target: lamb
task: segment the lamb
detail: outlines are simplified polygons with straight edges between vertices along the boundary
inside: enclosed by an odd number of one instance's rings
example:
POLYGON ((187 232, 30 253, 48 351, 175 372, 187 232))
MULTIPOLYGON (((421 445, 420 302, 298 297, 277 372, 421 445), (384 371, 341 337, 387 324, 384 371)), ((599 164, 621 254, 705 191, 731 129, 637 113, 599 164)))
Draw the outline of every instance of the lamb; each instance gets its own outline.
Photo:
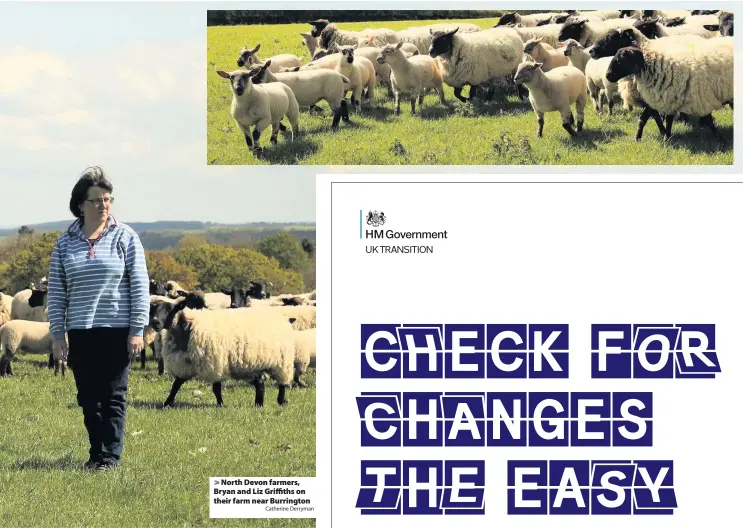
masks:
MULTIPOLYGON (((25 352, 51 354, 53 339, 49 329, 49 323, 24 320, 11 320, 0 328, 0 350, 3 354, 0 358, 0 376, 12 375, 10 364, 15 355, 21 350, 25 352)), ((55 362, 55 376, 61 371, 64 378, 67 364, 61 361, 55 362)))
POLYGON ((256 389, 255 406, 263 406, 265 390, 262 374, 270 374, 279 384, 278 403, 281 407, 287 404, 286 391, 294 377, 294 366, 296 351, 294 332, 286 321, 267 319, 261 320, 259 324, 250 324, 251 308, 217 311, 185 309, 171 311, 165 326, 168 330, 164 338, 162 351, 165 367, 175 378, 170 394, 165 402, 164 407, 172 406, 178 391, 185 381, 195 378, 211 383, 219 407, 223 407, 222 390, 222 381, 228 379, 243 379, 251 381, 256 389))
POLYGON ((318 46, 335 52, 339 46, 348 46, 359 45, 361 41, 373 35, 376 39, 375 44, 380 45, 391 43, 397 43, 399 40, 396 34, 393 30, 386 28, 369 29, 359 32, 338 29, 336 25, 330 23, 325 19, 318 19, 309 23, 314 26, 311 35, 315 37, 319 38, 318 46))
POLYGON ((6 323, 11 319, 11 309, 12 305, 13 297, 0 292, 0 327, 6 323))
POLYGON ((544 112, 559 111, 562 118, 563 127, 572 136, 576 136, 576 131, 572 127, 574 120, 571 110, 571 105, 575 102, 577 117, 577 133, 581 132, 584 119, 584 109, 587 97, 585 75, 573 66, 562 66, 545 73, 541 69, 541 63, 524 62, 519 65, 515 78, 516 84, 525 84, 529 89, 529 100, 538 119, 538 127, 537 136, 542 137, 544 122, 544 112))
POLYGON ((598 64, 598 61, 603 61, 607 58, 597 60, 591 59, 590 55, 576 40, 570 39, 566 42, 564 53, 569 59, 572 65, 582 71, 586 76, 588 90, 597 111, 601 112, 603 107, 602 95, 605 95, 609 104, 609 113, 612 114, 613 106, 612 95, 618 91, 626 109, 631 110, 633 106, 640 106, 639 102, 634 100, 632 96, 634 83, 627 79, 623 79, 618 84, 608 82, 605 78, 605 74, 608 62, 598 64), (586 68, 590 62, 591 68, 586 68))
POLYGON ((299 32, 302 37, 302 44, 305 45, 308 49, 311 58, 314 55, 315 51, 318 47, 318 37, 313 37, 311 33, 299 32))
POLYGON ((700 127, 708 126, 717 140, 721 140, 711 113, 725 105, 732 103, 734 94, 733 71, 733 37, 721 37, 714 39, 698 39, 694 41, 686 41, 682 47, 669 38, 640 42, 635 42, 635 46, 620 49, 612 60, 606 75, 608 80, 614 82, 629 75, 635 74, 638 92, 649 106, 658 111, 666 114, 665 140, 671 137, 674 115, 679 112, 700 117, 700 127))
POLYGON ((237 66, 249 68, 252 65, 261 65, 268 61, 271 61, 271 72, 278 72, 281 67, 295 67, 301 65, 301 59, 295 55, 291 54, 283 54, 274 56, 262 61, 258 58, 257 53, 262 44, 257 44, 254 49, 250 49, 245 46, 241 49, 237 61, 237 66))
POLYGON ((341 57, 336 70, 351 81, 349 87, 352 91, 351 102, 354 106, 360 105, 362 91, 365 87, 368 100, 374 100, 374 89, 376 82, 376 73, 372 64, 366 57, 355 57, 355 46, 339 46, 338 48, 342 56, 341 57))
POLYGON ((559 33, 558 37, 559 41, 564 41, 569 39, 573 39, 577 41, 583 46, 587 48, 595 43, 613 29, 622 28, 628 28, 633 26, 636 20, 627 18, 619 19, 612 19, 601 22, 597 22, 589 21, 585 18, 571 18, 564 23, 559 33))
POLYGON ((536 27, 545 22, 551 20, 555 13, 540 13, 525 15, 521 15, 516 12, 512 13, 504 13, 499 19, 495 27, 519 23, 524 27, 536 27))
MULTIPOLYGON (((162 294, 162 295, 166 295, 173 299, 183 296, 187 291, 179 284, 175 281, 171 280, 166 282, 165 287, 166 293, 162 294)), ((159 295, 161 294, 156 293, 153 295, 159 295)), ((153 294, 151 291, 151 296, 153 294)))
POLYGON ((547 72, 559 66, 565 66, 569 64, 569 60, 564 53, 557 50, 549 50, 541 43, 542 38, 528 40, 524 45, 524 53, 530 55, 533 60, 543 64, 542 71, 547 72))
POLYGON ((434 32, 429 54, 433 58, 439 58, 443 81, 454 88, 454 95, 462 102, 468 101, 460 95, 465 84, 472 86, 469 98, 473 98, 477 87, 497 78, 509 77, 515 71, 523 55, 523 43, 517 32, 510 28, 496 28, 468 34, 457 35, 458 27, 451 31, 434 32))
POLYGON ((350 120, 346 101, 344 97, 350 86, 350 80, 338 72, 325 69, 279 73, 274 74, 270 72, 271 61, 267 61, 263 66, 256 68, 260 70, 252 77, 252 81, 255 86, 267 83, 283 83, 291 89, 295 96, 300 107, 313 107, 322 100, 327 101, 333 113, 331 129, 337 129, 341 118, 346 122, 350 120))
POLYGON ((30 321, 43 322, 48 321, 47 308, 46 309, 47 299, 47 289, 24 289, 17 293, 13 298, 11 305, 11 319, 17 319, 30 321))
POLYGON ((689 34, 699 36, 703 38, 711 38, 715 35, 700 25, 683 25, 675 27, 667 27, 659 23, 657 18, 647 20, 639 20, 633 25, 644 35, 650 39, 689 34))
POLYGON ((609 115, 612 115, 613 107, 614 103, 613 98, 618 90, 617 82, 611 82, 606 79, 606 75, 611 59, 609 56, 595 60, 593 59, 587 62, 585 74, 587 83, 587 87, 594 105, 595 110, 599 113, 603 113, 603 97, 608 103, 609 111, 609 115))
POLYGON ((415 114, 416 97, 421 108, 423 103, 424 93, 427 88, 435 88, 439 95, 440 103, 445 104, 442 74, 434 58, 424 55, 420 55, 406 58, 402 51, 402 43, 385 46, 378 55, 376 61, 383 64, 388 63, 392 69, 391 81, 395 99, 395 114, 400 115, 400 94, 409 94, 411 103, 411 113, 415 114))
POLYGON ((225 72, 220 70, 216 73, 226 79, 230 79, 230 85, 233 95, 231 109, 231 114, 237 125, 243 134, 247 145, 257 156, 262 153, 259 142, 262 131, 270 125, 272 126, 271 143, 276 144, 281 120, 285 114, 290 122, 292 130, 292 139, 299 133, 298 125, 299 109, 297 101, 291 89, 282 83, 272 83, 258 86, 254 86, 251 80, 253 73, 246 71, 225 72), (252 140, 250 134, 250 129, 253 125, 252 140))

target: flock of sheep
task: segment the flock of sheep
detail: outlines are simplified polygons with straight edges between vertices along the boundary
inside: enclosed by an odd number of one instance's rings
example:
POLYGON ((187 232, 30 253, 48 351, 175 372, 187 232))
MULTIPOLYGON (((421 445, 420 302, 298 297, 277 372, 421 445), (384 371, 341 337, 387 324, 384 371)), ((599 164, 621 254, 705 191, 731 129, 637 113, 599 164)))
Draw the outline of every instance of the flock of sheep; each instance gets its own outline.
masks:
MULTIPOLYGON (((176 378, 164 406, 172 406, 180 386, 191 378, 211 383, 219 407, 223 405, 222 380, 239 379, 252 383, 256 390, 255 406, 264 406, 265 375, 274 380, 279 386, 278 404, 287 404, 286 391, 290 386, 306 387, 301 377, 309 367, 315 367, 316 349, 316 305, 315 294, 269 296, 268 285, 251 280, 249 288, 236 287, 220 292, 206 293, 199 289, 186 291, 173 281, 164 284, 150 281, 150 320, 144 334, 145 344, 152 348, 161 376, 166 370, 176 378)), ((52 340, 48 320, 46 279, 42 279, 38 287, 31 286, 12 296, 0 293, 0 376, 12 375, 11 361, 18 352, 49 354, 49 366, 65 375, 65 363, 52 361, 52 340)), ((146 357, 143 350, 140 360, 144 370, 146 357)))
POLYGON ((317 109, 318 102, 326 100, 332 111, 332 129, 337 129, 341 120, 350 121, 349 104, 359 109, 363 99, 374 105, 376 86, 384 86, 395 102, 395 111, 399 115, 401 97, 409 98, 413 115, 427 90, 436 90, 441 104, 445 103, 443 83, 453 87, 455 97, 466 103, 482 92, 488 101, 505 84, 514 86, 522 100, 527 96, 538 121, 537 135, 542 137, 545 112, 560 112, 563 127, 572 136, 582 131, 585 105, 590 95, 595 111, 602 113, 605 100, 612 114, 616 96, 627 110, 642 108, 635 139, 639 141, 648 118, 653 117, 664 139, 670 138, 674 118, 694 116, 720 140, 711 112, 733 103, 733 13, 722 11, 609 10, 599 11, 503 15, 493 28, 483 30, 471 23, 444 23, 412 27, 399 31, 383 28, 347 31, 322 18, 311 22, 312 32, 300 34, 313 59, 305 65, 297 55, 285 54, 259 59, 260 44, 240 49, 237 63, 242 69, 229 72, 218 69, 217 74, 230 81, 232 96, 231 114, 253 153, 260 154, 260 134, 271 124, 271 143, 277 143, 278 132, 287 130, 281 119, 288 117, 294 139, 298 131, 299 108, 317 109), (470 86, 469 98, 462 97, 463 87, 470 86), (577 116, 577 127, 572 111, 574 105, 577 116))

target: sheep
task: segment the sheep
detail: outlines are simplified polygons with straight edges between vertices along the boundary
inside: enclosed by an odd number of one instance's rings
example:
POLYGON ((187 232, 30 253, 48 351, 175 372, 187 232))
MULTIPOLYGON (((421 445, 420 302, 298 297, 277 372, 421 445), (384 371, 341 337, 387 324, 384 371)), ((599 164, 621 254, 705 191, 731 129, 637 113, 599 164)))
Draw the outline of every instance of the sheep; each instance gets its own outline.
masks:
POLYGON ((366 57, 355 57, 355 46, 338 46, 341 56, 340 60, 336 68, 337 71, 346 77, 351 81, 349 87, 352 91, 351 102, 354 106, 360 105, 362 91, 365 87, 367 97, 370 101, 374 99, 374 89, 376 82, 376 73, 372 64, 366 57))
POLYGON ((553 49, 559 46, 559 41, 558 36, 563 24, 549 24, 532 28, 516 27, 513 28, 524 42, 536 38, 542 38, 543 45, 550 45, 553 49))
POLYGON ((233 285, 232 289, 224 289, 220 291, 224 294, 230 296, 231 301, 230 308, 235 308, 248 307, 251 303, 251 299, 258 299, 260 300, 268 298, 268 292, 265 284, 254 281, 250 281, 250 288, 244 288, 233 285))
POLYGON ((498 28, 462 35, 457 34, 458 28, 442 32, 434 32, 429 53, 431 57, 439 59, 443 81, 454 88, 454 94, 461 102, 468 102, 461 95, 462 88, 466 85, 472 86, 469 97, 473 98, 477 86, 482 85, 496 78, 509 76, 515 71, 523 55, 523 43, 516 30, 508 28, 498 28))
POLYGON ((610 56, 598 59, 588 61, 585 72, 587 87, 597 113, 603 113, 603 97, 608 103, 609 111, 609 115, 612 115, 614 102, 613 97, 618 91, 617 83, 608 81, 605 76, 611 60, 610 56))
POLYGON ((262 151, 259 142, 262 131, 272 124, 271 143, 276 144, 281 120, 285 114, 290 122, 292 130, 292 139, 299 133, 298 125, 299 109, 297 101, 291 89, 282 83, 271 83, 266 85, 254 86, 251 80, 252 73, 248 71, 239 71, 227 72, 219 70, 217 74, 221 77, 230 80, 230 85, 233 95, 231 109, 231 114, 237 125, 243 134, 247 145, 256 155, 260 155, 262 151), (253 125, 252 140, 250 134, 250 129, 253 125))
POLYGON ((671 38, 637 42, 634 46, 621 48, 611 61, 606 77, 612 83, 631 74, 635 74, 638 92, 651 108, 666 114, 665 140, 671 137, 673 120, 676 113, 683 113, 700 117, 699 125, 709 127, 716 139, 721 140, 711 113, 725 105, 732 103, 734 94, 733 69, 733 37, 722 37, 714 39, 701 39, 686 41, 682 47, 676 42, 663 42, 671 38))
POLYGON ((256 389, 255 406, 263 407, 265 390, 263 374, 268 374, 276 380, 279 386, 277 402, 281 406, 287 405, 286 390, 294 378, 294 367, 296 351, 294 332, 285 320, 264 318, 259 322, 250 320, 255 317, 251 308, 217 311, 185 309, 174 309, 168 317, 162 351, 165 367, 175 378, 171 391, 163 406, 172 407, 176 395, 183 383, 194 378, 211 383, 219 407, 223 407, 222 390, 222 381, 228 379, 244 379, 252 382, 256 389))
POLYGON ((165 284, 159 282, 151 278, 149 284, 149 289, 150 295, 158 295, 163 296, 167 295, 167 291, 165 285, 165 284))
POLYGON ((634 25, 642 34, 651 39, 680 35, 690 34, 699 36, 703 38, 711 38, 715 35, 700 25, 683 25, 675 27, 667 27, 659 23, 657 19, 649 19, 647 20, 638 20, 634 25))
POLYGON ((12 305, 13 297, 0 292, 0 327, 10 320, 11 320, 11 309, 12 305))
POLYGON ((715 25, 719 23, 719 16, 717 15, 707 14, 709 15, 703 15, 689 16, 684 18, 682 25, 695 25, 700 26, 711 25, 715 25))
POLYGON ((307 368, 316 366, 316 329, 309 329, 294 332, 295 344, 294 371, 293 382, 293 387, 306 387, 307 385, 299 377, 306 372, 307 368))
POLYGON ((636 20, 627 18, 619 19, 611 19, 601 22, 597 22, 589 21, 584 18, 571 18, 564 23, 558 35, 558 41, 564 41, 570 39, 574 39, 586 48, 592 45, 613 29, 622 28, 628 28, 633 26, 636 20))
POLYGON ((305 45, 308 49, 311 58, 314 55, 315 51, 318 47, 318 37, 313 37, 311 33, 299 32, 302 37, 302 44, 305 45))
POLYGON ((554 13, 540 13, 525 15, 521 15, 516 12, 511 13, 504 13, 499 19, 495 27, 502 26, 514 23, 519 23, 523 25, 523 27, 536 27, 541 23, 548 21, 554 16, 554 13))
POLYGON ((11 305, 11 319, 17 319, 40 322, 44 322, 48 321, 47 308, 46 309, 47 299, 47 289, 24 289, 17 293, 13 298, 11 305))
POLYGON ((640 10, 640 19, 655 18, 684 18, 692 16, 692 12, 687 10, 640 10))
MULTIPOLYGON (((187 291, 179 284, 175 281, 171 280, 166 282, 165 289, 166 293, 162 295, 166 295, 173 299, 183 296, 187 291)), ((159 293, 152 293, 151 291, 151 295, 160 295, 159 293)))
MULTIPOLYGON (((616 84, 608 82, 605 78, 605 74, 608 62, 597 64, 597 61, 591 58, 589 53, 575 39, 568 39, 563 53, 569 58, 572 65, 582 71, 586 76, 588 90, 597 111, 601 112, 603 105, 602 94, 606 96, 609 104, 609 113, 612 114, 613 106, 612 96, 615 92, 619 94, 626 109, 630 110, 635 106, 641 106, 641 102, 633 98, 634 81, 629 79, 623 79, 616 84), (591 69, 586 67, 591 62, 591 69), (598 100, 599 106, 595 105, 598 100)), ((597 59, 601 61, 605 59, 597 59)))
MULTIPOLYGON (((652 44, 657 49, 667 49, 669 57, 675 55, 679 51, 679 57, 684 56, 688 58, 689 51, 704 43, 704 47, 713 48, 720 45, 725 46, 725 38, 706 39, 693 35, 681 35, 653 40, 649 39, 635 28, 611 31, 591 48, 590 55, 594 58, 613 56, 622 48, 629 46, 642 46, 652 44)), ((670 136, 665 127, 661 127, 661 117, 658 109, 654 108, 650 103, 645 101, 635 80, 638 98, 642 101, 643 111, 638 124, 637 133, 635 137, 637 141, 641 140, 643 128, 649 117, 653 116, 658 124, 662 136, 665 140, 670 136)), ((706 126, 712 118, 710 116, 699 124, 706 126)), ((732 98, 726 103, 732 105, 732 98)))
POLYGON ((435 88, 439 95, 440 104, 445 104, 442 74, 434 58, 424 55, 420 55, 406 58, 402 51, 402 43, 387 45, 380 52, 376 60, 380 63, 388 63, 392 70, 391 81, 395 99, 395 114, 400 115, 400 94, 409 94, 411 103, 411 113, 415 114, 416 97, 421 108, 423 103, 424 93, 427 88, 435 88))
MULTIPOLYGON (((53 339, 49 329, 49 323, 24 320, 11 320, 0 328, 0 351, 2 355, 0 359, 0 376, 12 375, 10 364, 15 355, 20 351, 35 353, 47 353, 52 354, 52 347, 53 339)), ((61 360, 55 363, 55 376, 60 372, 64 378, 67 365, 61 360)))
POLYGON ((469 33, 478 32, 482 30, 479 26, 469 23, 436 23, 424 26, 412 26, 402 30, 397 31, 397 36, 400 42, 404 42, 403 51, 410 51, 409 45, 418 50, 421 55, 428 55, 432 38, 432 31, 450 31, 457 27, 461 33, 469 33))
POLYGON ((567 12, 573 16, 584 17, 591 17, 598 20, 606 20, 617 19, 621 17, 621 12, 618 10, 605 10, 601 11, 573 11, 567 12))
POLYGON ((350 121, 346 101, 344 97, 350 86, 350 80, 338 72, 325 69, 279 73, 271 73, 269 67, 271 62, 267 61, 262 67, 256 67, 259 71, 251 78, 254 85, 280 82, 291 88, 300 107, 313 107, 322 100, 327 101, 333 113, 331 129, 337 129, 341 118, 346 122, 350 121))
POLYGON ((376 45, 382 45, 390 43, 396 43, 399 41, 397 35, 393 30, 386 28, 367 29, 362 32, 357 32, 338 29, 336 25, 330 23, 325 19, 318 19, 309 23, 314 26, 311 35, 315 37, 319 38, 319 46, 334 52, 339 46, 350 45, 358 45, 364 39, 374 35, 376 40, 376 45))
POLYGON ((220 310, 225 309, 230 307, 231 303, 231 297, 220 292, 215 292, 213 293, 205 293, 204 297, 207 309, 212 310, 220 310))
POLYGON ((524 53, 530 55, 533 60, 543 64, 542 71, 546 72, 560 66, 565 66, 569 64, 569 60, 564 53, 557 50, 549 50, 541 43, 542 37, 528 40, 524 45, 524 53))
POLYGON ((730 37, 734 36, 733 30, 734 28, 734 16, 732 12, 720 11, 718 17, 718 24, 705 24, 703 27, 709 31, 719 31, 720 36, 725 37, 730 37))
POLYGON ((249 68, 252 65, 261 65, 268 61, 271 61, 271 72, 277 72, 282 67, 293 67, 300 66, 302 62, 300 58, 292 54, 283 54, 274 56, 262 61, 258 58, 257 53, 262 44, 257 44, 254 49, 250 49, 245 45, 240 51, 237 61, 237 66, 249 68))
POLYGON ((572 136, 577 135, 572 126, 574 121, 570 106, 575 102, 577 117, 577 133, 582 131, 584 116, 584 109, 587 97, 585 75, 579 70, 572 66, 561 66, 546 73, 541 70, 541 63, 524 62, 519 65, 515 78, 516 84, 525 84, 529 89, 529 99, 538 120, 538 127, 537 136, 542 138, 544 123, 544 113, 552 111, 559 111, 561 115, 563 128, 572 136))
POLYGON ((279 305, 275 306, 256 303, 251 306, 250 310, 259 311, 265 310, 272 313, 279 314, 287 319, 294 319, 292 326, 294 330, 303 330, 316 328, 316 315, 317 311, 315 306, 310 306, 305 304, 296 306, 283 306, 279 305))

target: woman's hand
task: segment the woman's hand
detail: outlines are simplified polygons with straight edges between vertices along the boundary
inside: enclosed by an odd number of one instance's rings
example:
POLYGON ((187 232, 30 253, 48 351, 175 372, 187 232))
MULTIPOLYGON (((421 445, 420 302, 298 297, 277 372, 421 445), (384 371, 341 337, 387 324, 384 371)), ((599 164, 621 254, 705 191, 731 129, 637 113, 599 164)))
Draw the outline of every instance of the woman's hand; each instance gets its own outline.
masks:
POLYGON ((144 341, 142 336, 129 336, 128 341, 128 346, 129 358, 134 361, 138 356, 144 349, 144 341))
POLYGON ((62 340, 54 340, 52 347, 53 357, 55 361, 60 361, 67 362, 68 356, 68 347, 66 342, 63 338, 62 340))

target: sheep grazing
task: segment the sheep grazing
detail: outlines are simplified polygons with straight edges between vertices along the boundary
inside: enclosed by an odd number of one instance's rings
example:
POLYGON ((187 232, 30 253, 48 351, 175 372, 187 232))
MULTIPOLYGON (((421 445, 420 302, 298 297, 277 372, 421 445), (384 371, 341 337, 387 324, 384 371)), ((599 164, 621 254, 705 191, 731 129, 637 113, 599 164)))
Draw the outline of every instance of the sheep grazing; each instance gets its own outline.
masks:
POLYGON ((610 81, 614 82, 629 75, 635 75, 639 93, 649 106, 666 115, 665 140, 671 137, 674 114, 683 113, 700 117, 699 125, 709 127, 716 139, 721 140, 711 112, 733 102, 734 91, 733 72, 733 39, 728 36, 714 39, 698 39, 694 41, 687 41, 680 47, 677 42, 663 42, 670 39, 651 40, 620 49, 611 61, 606 77, 610 81))
POLYGON ((30 321, 43 322, 48 321, 47 306, 47 289, 24 289, 16 294, 13 298, 11 305, 11 319, 17 319, 30 321))
MULTIPOLYGON (((49 323, 24 320, 12 320, 0 327, 0 351, 2 355, 0 359, 0 376, 12 375, 11 362, 16 354, 20 352, 52 354, 52 347, 53 339, 49 329, 49 323)), ((67 364, 61 361, 55 362, 55 376, 60 372, 64 378, 67 364)))
POLYGON ((375 36, 375 45, 382 45, 390 43, 397 43, 399 40, 396 34, 393 30, 387 28, 367 29, 362 32, 358 32, 338 29, 336 25, 331 23, 325 19, 318 19, 309 23, 314 26, 310 34, 314 37, 319 38, 319 46, 334 52, 341 46, 359 46, 361 42, 371 36, 375 36))
POLYGON ((350 120, 346 102, 344 98, 346 92, 350 86, 350 80, 336 71, 321 69, 306 71, 271 73, 269 67, 271 61, 267 61, 263 66, 259 67, 252 79, 254 85, 281 82, 290 88, 296 97, 299 106, 312 108, 322 100, 327 101, 333 112, 332 128, 337 129, 341 118, 346 122, 350 120))
POLYGON ((162 351, 165 367, 175 378, 170 394, 163 407, 171 407, 180 388, 187 380, 194 378, 211 383, 219 407, 223 407, 222 390, 222 381, 228 379, 241 379, 252 382, 256 389, 255 406, 263 406, 265 390, 263 375, 268 374, 276 380, 279 386, 277 402, 282 406, 287 404, 286 391, 294 378, 296 349, 295 334, 288 322, 279 318, 263 318, 257 321, 260 314, 249 308, 219 311, 197 310, 186 308, 168 316, 162 351))
POLYGON ((571 110, 571 105, 575 104, 577 117, 577 133, 581 132, 584 119, 584 109, 587 97, 585 75, 579 70, 572 66, 564 66, 556 68, 546 73, 542 71, 540 63, 524 62, 519 65, 515 78, 515 83, 527 85, 529 92, 529 99, 538 121, 537 137, 543 137, 544 117, 545 112, 557 111, 561 113, 563 127, 571 136, 575 136, 576 132, 573 128, 574 119, 571 110))
POLYGON ((458 28, 442 32, 434 32, 429 53, 431 57, 439 59, 443 81, 454 88, 454 94, 461 102, 468 102, 461 94, 464 85, 472 86, 468 99, 472 100, 478 87, 498 78, 506 78, 514 73, 523 55, 523 42, 515 30, 508 28, 496 28, 468 34, 457 34, 458 28))
POLYGON ((715 35, 700 25, 683 25, 676 27, 667 27, 659 23, 657 19, 649 19, 647 20, 639 20, 635 22, 634 27, 638 29, 645 36, 650 39, 662 38, 664 37, 682 35, 695 35, 704 38, 711 38, 715 35))
POLYGON ((251 79, 254 72, 242 71, 225 72, 220 70, 216 73, 221 77, 229 80, 233 95, 231 109, 231 113, 236 124, 243 134, 248 148, 258 155, 262 152, 259 142, 262 131, 272 125, 271 143, 276 145, 281 120, 285 114, 290 122, 292 130, 292 140, 298 133, 299 106, 291 89, 282 83, 271 83, 263 85, 254 86, 251 79), (251 127, 254 127, 251 140, 251 127))
POLYGON ((524 53, 528 54, 534 61, 542 63, 542 71, 547 72, 559 66, 565 66, 569 64, 569 60, 563 52, 547 49, 545 45, 541 42, 542 38, 528 40, 524 45, 524 53))
POLYGON ((585 18, 571 18, 564 23, 558 35, 558 41, 564 41, 570 39, 574 39, 586 48, 592 45, 613 29, 632 27, 636 20, 627 18, 621 19, 611 19, 600 22, 589 21, 585 18))
POLYGON ((549 22, 555 13, 541 13, 526 15, 521 15, 516 12, 511 13, 503 13, 495 27, 501 26, 505 26, 509 24, 515 24, 520 23, 524 27, 534 27, 538 26, 542 23, 549 22))
POLYGON ((702 27, 709 31, 719 31, 721 37, 730 37, 734 36, 733 29, 734 17, 732 12, 720 11, 718 17, 718 24, 706 24, 702 27))
POLYGON ((241 49, 237 61, 237 66, 249 68, 252 65, 261 65, 268 61, 271 61, 271 72, 277 72, 282 67, 297 67, 301 65, 301 59, 295 55, 291 54, 283 54, 274 56, 262 61, 258 58, 257 53, 262 44, 257 44, 252 50, 245 46, 241 49))
POLYGON ((387 63, 392 68, 391 81, 395 99, 395 114, 400 115, 400 95, 405 94, 410 96, 411 106, 411 113, 415 114, 416 99, 422 108, 424 93, 427 88, 436 88, 441 104, 445 104, 442 75, 434 58, 424 55, 419 55, 406 58, 402 50, 402 43, 392 45, 387 45, 380 52, 376 61, 383 64, 387 63))

